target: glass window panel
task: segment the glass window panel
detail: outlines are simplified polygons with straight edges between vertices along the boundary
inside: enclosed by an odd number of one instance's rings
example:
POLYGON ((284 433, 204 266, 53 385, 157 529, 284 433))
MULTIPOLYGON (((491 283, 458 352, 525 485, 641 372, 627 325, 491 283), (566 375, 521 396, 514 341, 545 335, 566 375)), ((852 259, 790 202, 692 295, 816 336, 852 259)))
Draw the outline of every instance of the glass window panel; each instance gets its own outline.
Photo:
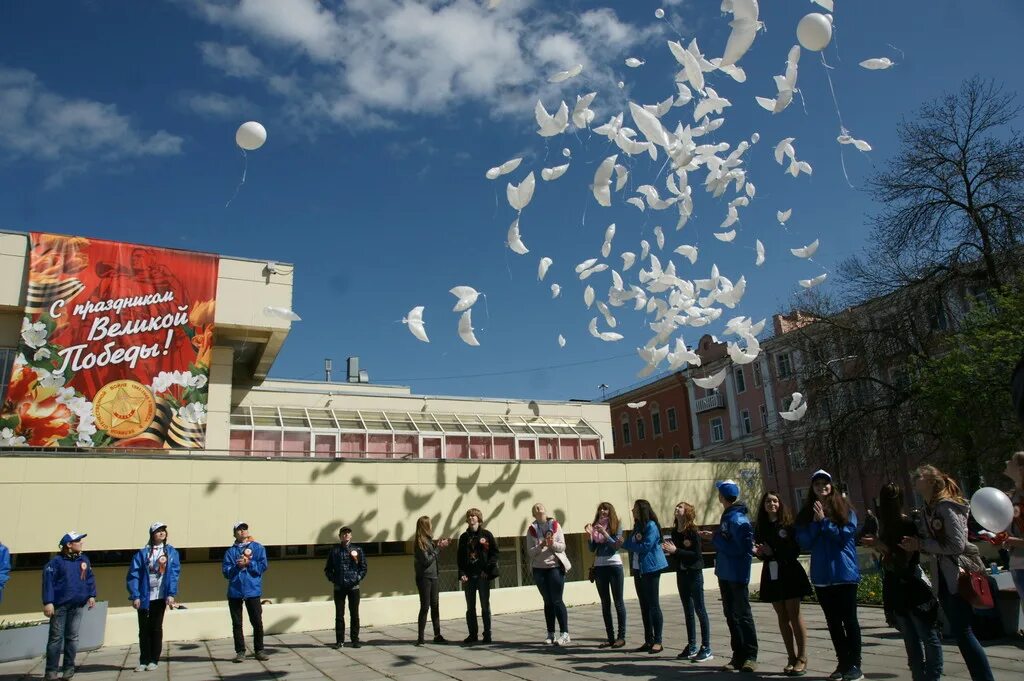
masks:
POLYGON ((445 459, 465 459, 469 457, 469 442, 467 437, 446 437, 445 444, 445 459))
POLYGON ((312 427, 318 429, 335 429, 337 426, 331 411, 326 409, 307 409, 310 421, 312 427))
POLYGON ((366 449, 365 439, 366 435, 362 433, 342 433, 340 437, 341 442, 339 452, 341 455, 354 458, 362 456, 366 449))
POLYGON ((583 440, 581 444, 581 459, 588 460, 595 460, 599 458, 599 453, 600 449, 598 440, 583 440))
POLYGON ((276 408, 260 407, 252 407, 253 420, 254 426, 267 426, 278 427, 282 424, 276 408))
POLYGON ((434 417, 444 430, 446 432, 466 432, 466 428, 460 424, 453 414, 434 414, 434 417))
POLYGON ((315 439, 315 447, 314 456, 324 458, 333 458, 337 447, 337 435, 316 434, 315 439))
POLYGON ((513 433, 512 429, 499 417, 495 416, 482 416, 481 419, 494 433, 513 433))
POLYGON ((280 440, 281 434, 278 430, 266 431, 256 430, 253 434, 252 454, 255 456, 266 456, 279 454, 281 450, 280 440))
POLYGON ((309 432, 293 431, 285 431, 283 434, 283 442, 282 451, 285 456, 306 456, 310 449, 311 434, 309 432))
POLYGON ((573 426, 576 431, 582 435, 597 435, 597 432, 592 429, 585 420, 579 419, 573 426))
POLYGON ((413 421, 408 414, 396 412, 386 412, 385 415, 390 422, 393 428, 397 431, 417 432, 417 429, 413 421))
POLYGON ((436 423, 430 414, 411 412, 410 415, 415 423, 422 431, 438 433, 442 431, 441 427, 436 423))
POLYGON ((470 437, 470 458, 477 459, 492 459, 491 441, 490 437, 470 437))
POLYGON ((382 412, 360 411, 359 414, 361 417, 363 422, 368 430, 392 430, 389 424, 385 419, 382 412))
POLYGON ((395 458, 408 459, 413 459, 418 458, 418 437, 415 435, 396 435, 394 439, 394 444, 393 453, 395 458))
POLYGON ((362 430, 364 429, 362 421, 356 411, 345 411, 337 410, 333 412, 341 429, 362 430))
POLYGON ((391 435, 375 434, 369 434, 367 437, 367 458, 389 458, 392 446, 391 435))
POLYGON ((232 408, 230 416, 230 425, 248 426, 252 426, 252 419, 248 407, 239 407, 241 406, 232 408))
POLYGON ((509 460, 514 458, 515 442, 514 438, 494 438, 492 457, 497 460, 509 460))
POLYGON ((429 459, 440 459, 442 450, 442 442, 440 438, 432 438, 424 437, 422 440, 422 458, 429 459))
POLYGON ((232 430, 230 433, 230 439, 229 446, 231 455, 248 455, 252 447, 252 431, 246 430, 232 430))
POLYGON ((480 420, 477 416, 471 415, 459 415, 458 418, 468 431, 472 433, 480 433, 489 434, 490 430, 480 420))
POLYGON ((288 427, 309 428, 309 422, 303 409, 291 408, 280 408, 283 426, 288 427))

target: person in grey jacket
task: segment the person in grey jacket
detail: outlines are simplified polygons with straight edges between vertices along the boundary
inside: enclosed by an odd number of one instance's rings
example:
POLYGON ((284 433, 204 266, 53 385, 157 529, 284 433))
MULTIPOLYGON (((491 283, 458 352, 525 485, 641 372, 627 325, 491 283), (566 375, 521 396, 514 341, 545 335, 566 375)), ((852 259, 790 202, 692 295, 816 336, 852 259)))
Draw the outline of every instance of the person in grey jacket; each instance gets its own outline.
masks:
POLYGON ((417 521, 416 535, 414 541, 414 562, 416 583, 420 600, 420 607, 418 617, 418 636, 416 645, 423 645, 427 614, 429 609, 434 633, 433 642, 441 644, 448 642, 441 634, 439 612, 439 578, 438 563, 440 551, 450 545, 450 539, 446 538, 435 540, 432 535, 432 524, 429 516, 423 515, 417 521))
POLYGON ((918 551, 936 556, 940 574, 938 589, 940 603, 955 637, 960 651, 973 681, 995 681, 985 650, 978 641, 971 627, 972 606, 958 592, 959 571, 983 568, 983 563, 977 559, 978 549, 969 543, 967 523, 969 507, 954 479, 933 466, 923 466, 915 472, 915 489, 925 501, 922 534, 925 538, 907 537, 899 545, 907 552, 918 551))
POLYGON ((525 540, 528 556, 530 557, 534 581, 543 599, 547 636, 544 643, 562 646, 567 645, 571 640, 568 628, 568 614, 563 598, 565 574, 572 567, 565 553, 566 547, 564 533, 557 519, 549 517, 544 504, 536 503, 532 509, 534 520, 527 529, 525 540), (555 624, 557 618, 559 637, 555 637, 555 624))

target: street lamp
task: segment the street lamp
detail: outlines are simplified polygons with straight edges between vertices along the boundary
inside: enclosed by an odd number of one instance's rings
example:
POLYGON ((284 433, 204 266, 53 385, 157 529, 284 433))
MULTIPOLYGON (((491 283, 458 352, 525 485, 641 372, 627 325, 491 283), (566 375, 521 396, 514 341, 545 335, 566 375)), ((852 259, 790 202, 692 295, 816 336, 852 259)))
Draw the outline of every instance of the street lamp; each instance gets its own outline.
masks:
POLYGON ((598 386, 598 387, 602 392, 602 400, 603 402, 606 398, 606 394, 609 387, 607 384, 603 383, 598 386))

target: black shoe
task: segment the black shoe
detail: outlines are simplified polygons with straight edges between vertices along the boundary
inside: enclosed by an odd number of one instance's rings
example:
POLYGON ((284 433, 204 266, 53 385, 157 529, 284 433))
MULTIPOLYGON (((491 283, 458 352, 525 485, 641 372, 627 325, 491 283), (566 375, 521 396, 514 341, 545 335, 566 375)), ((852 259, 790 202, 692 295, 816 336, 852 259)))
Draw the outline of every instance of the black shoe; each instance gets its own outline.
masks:
POLYGON ((232 659, 232 663, 241 663, 245 661, 245 652, 243 651, 241 652, 237 652, 232 659))
POLYGON ((645 643, 637 648, 632 651, 634 652, 649 652, 653 644, 645 643))
POLYGON ((353 640, 350 645, 351 648, 361 648, 362 646, 359 640, 353 640))
POLYGON ((415 645, 418 646, 422 646, 426 643, 423 637, 419 637, 416 641, 415 645))
POLYGON ((485 633, 482 638, 481 641, 483 643, 488 644, 492 643, 492 638, 490 633, 485 633))
POLYGON ((440 634, 438 634, 433 637, 433 642, 437 644, 444 644, 448 643, 447 639, 446 639, 440 634))
POLYGON ((339 649, 343 648, 343 643, 341 642, 336 642, 328 645, 330 648, 335 649, 339 649))
POLYGON ((479 642, 479 638, 475 635, 469 635, 461 642, 465 645, 471 645, 479 642))
POLYGON ((836 668, 836 670, 829 675, 828 678, 831 681, 840 681, 843 677, 845 669, 840 666, 836 668))
POLYGON ((271 658, 262 650, 255 652, 254 656, 256 660, 263 661, 267 661, 271 658))

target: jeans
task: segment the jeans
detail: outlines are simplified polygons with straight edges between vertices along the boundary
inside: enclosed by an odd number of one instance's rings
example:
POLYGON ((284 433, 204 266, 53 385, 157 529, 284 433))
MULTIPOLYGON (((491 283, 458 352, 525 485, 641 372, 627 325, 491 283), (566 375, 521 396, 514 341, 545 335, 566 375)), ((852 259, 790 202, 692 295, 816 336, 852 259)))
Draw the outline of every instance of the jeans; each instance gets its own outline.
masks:
POLYGON ((1011 570, 1012 577, 1022 603, 1024 605, 1024 569, 1011 570))
POLYGON ((623 597, 624 581, 624 571, 622 565, 609 565, 594 567, 595 583, 599 594, 608 641, 625 640, 626 616, 626 610, 623 597), (611 609, 613 602, 616 611, 617 623, 617 637, 613 628, 611 609))
POLYGON ((694 570, 679 570, 676 574, 677 587, 684 611, 688 642, 693 647, 696 643, 696 629, 695 616, 699 618, 701 635, 701 646, 710 649, 710 629, 709 620, 704 600, 704 583, 702 570, 696 569, 694 570))
POLYGON ((857 584, 839 584, 823 587, 819 586, 815 587, 818 600, 825 616, 827 625, 837 656, 839 668, 844 671, 854 666, 860 668, 862 660, 862 642, 856 602, 857 584))
POLYGON ((74 670, 78 643, 80 625, 85 609, 84 605, 73 605, 66 604, 55 606, 54 613, 49 622, 49 633, 46 654, 45 673, 55 673, 60 670, 67 671, 74 670), (60 659, 63 651, 63 667, 60 666, 60 659))
POLYGON ((730 633, 730 642, 732 654, 731 661, 740 663, 748 661, 756 661, 758 652, 758 645, 755 626, 749 600, 748 584, 744 582, 734 582, 720 579, 719 584, 724 613, 730 633))
POLYGON ((158 663, 162 652, 162 625, 166 608, 166 601, 162 599, 148 601, 148 610, 139 609, 137 613, 138 617, 139 633, 140 664, 158 663))
POLYGON ((416 581, 420 602, 418 617, 418 639, 424 638, 427 615, 429 611, 435 637, 440 636, 439 599, 439 580, 435 578, 419 577, 416 581))
POLYGON ((344 642, 345 636, 345 619, 344 615, 345 601, 347 597, 351 624, 350 634, 352 642, 358 642, 360 626, 359 614, 360 592, 358 585, 354 587, 339 589, 335 588, 333 596, 335 607, 335 625, 336 643, 340 644, 344 642))
POLYGON ((907 653, 910 668, 913 681, 938 681, 942 675, 943 667, 943 654, 940 637, 937 629, 917 615, 893 613, 894 618, 902 634, 907 653))
POLYGON ((491 614, 489 598, 490 582, 485 573, 474 576, 468 576, 468 581, 463 585, 467 604, 466 618, 469 637, 477 637, 479 632, 477 619, 476 604, 477 595, 479 594, 481 617, 483 621, 483 636, 491 636, 491 614))
POLYGON ((565 576, 562 568, 533 568, 533 577, 544 603, 545 622, 549 633, 554 633, 556 618, 560 634, 568 632, 567 611, 563 599, 565 576))
POLYGON ((228 598, 231 619, 235 653, 245 653, 245 643, 242 625, 242 615, 243 603, 253 629, 254 652, 263 651, 263 641, 264 635, 263 631, 261 598, 257 596, 243 599, 239 598, 228 598))
POLYGON ((659 597, 661 572, 643 574, 634 573, 634 584, 638 598, 643 623, 645 644, 652 645, 662 645, 663 617, 659 597))
POLYGON ((985 650, 980 644, 975 636, 971 627, 971 619, 973 612, 972 606, 957 594, 951 594, 947 591, 944 579, 940 575, 939 584, 939 597, 941 606, 971 677, 972 681, 993 681, 994 679, 985 650))

